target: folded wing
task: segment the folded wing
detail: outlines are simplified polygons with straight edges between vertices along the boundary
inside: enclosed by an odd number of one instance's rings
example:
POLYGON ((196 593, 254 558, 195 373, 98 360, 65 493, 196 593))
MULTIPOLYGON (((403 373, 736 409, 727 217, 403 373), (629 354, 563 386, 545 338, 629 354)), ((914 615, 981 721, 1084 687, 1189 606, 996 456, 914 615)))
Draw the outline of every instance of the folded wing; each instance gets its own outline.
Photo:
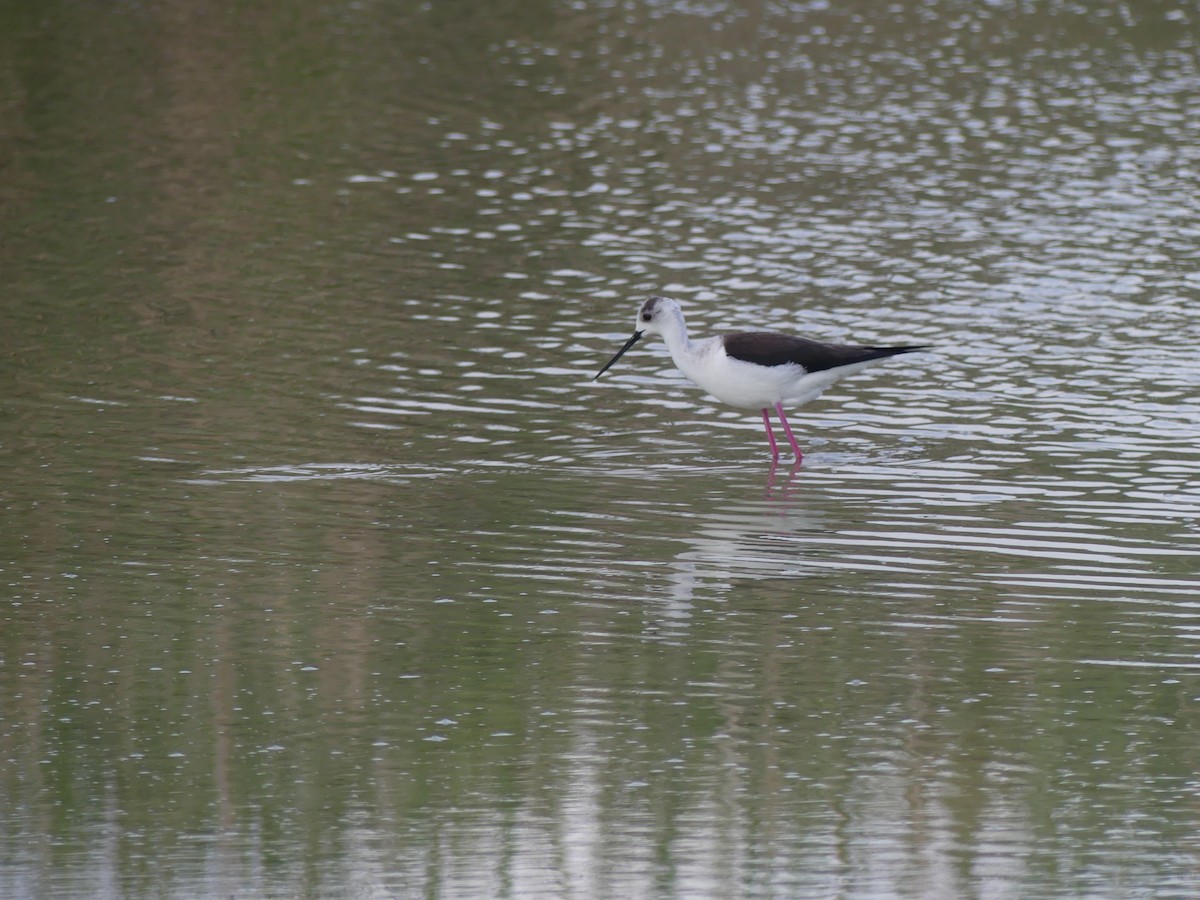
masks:
POLYGON ((916 345, 877 347, 831 344, 774 332, 749 332, 724 336, 723 342, 726 354, 732 358, 767 367, 795 364, 810 372, 821 371, 925 349, 927 347, 916 345))

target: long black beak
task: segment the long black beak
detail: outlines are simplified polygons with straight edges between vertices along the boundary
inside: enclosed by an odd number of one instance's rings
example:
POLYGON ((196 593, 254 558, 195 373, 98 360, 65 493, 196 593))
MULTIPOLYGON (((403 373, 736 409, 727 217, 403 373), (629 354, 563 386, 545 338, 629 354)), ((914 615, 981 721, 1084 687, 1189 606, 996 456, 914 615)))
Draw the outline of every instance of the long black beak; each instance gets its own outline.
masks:
POLYGON ((595 381, 617 362, 620 358, 642 338, 644 331, 635 331, 631 338, 625 344, 594 377, 592 381, 595 381))

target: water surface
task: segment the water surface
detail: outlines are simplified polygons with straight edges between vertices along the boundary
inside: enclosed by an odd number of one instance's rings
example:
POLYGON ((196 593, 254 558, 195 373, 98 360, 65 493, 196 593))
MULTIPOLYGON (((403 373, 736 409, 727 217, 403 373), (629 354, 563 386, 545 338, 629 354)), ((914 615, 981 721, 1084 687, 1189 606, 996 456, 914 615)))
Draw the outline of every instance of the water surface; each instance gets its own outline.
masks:
POLYGON ((1195 20, 1185 7, 926 3, 501 4, 484 11, 431 6, 14 8, 0 18, 0 261, 5 297, 0 342, 0 584, 0 896, 856 897, 1195 896, 1197 889, 1200 379, 1194 348, 1198 226, 1195 20), (723 407, 685 383, 658 343, 641 344, 598 383, 590 378, 626 338, 647 293, 677 296, 695 333, 769 326, 825 339, 934 345, 849 379, 791 416, 807 455, 799 470, 770 469, 757 416, 723 407))

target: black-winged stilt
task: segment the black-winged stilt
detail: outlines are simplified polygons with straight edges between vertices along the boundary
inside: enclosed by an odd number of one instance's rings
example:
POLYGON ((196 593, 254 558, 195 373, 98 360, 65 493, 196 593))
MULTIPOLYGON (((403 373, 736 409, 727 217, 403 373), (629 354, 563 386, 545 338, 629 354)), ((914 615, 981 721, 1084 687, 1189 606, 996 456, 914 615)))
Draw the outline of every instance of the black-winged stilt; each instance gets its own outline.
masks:
POLYGON ((687 378, 717 399, 736 407, 760 409, 774 461, 780 456, 771 425, 769 411, 773 407, 799 463, 803 455, 784 413, 783 400, 797 406, 815 398, 839 378, 895 355, 928 348, 916 345, 873 347, 831 344, 775 332, 752 332, 722 335, 699 340, 689 340, 684 314, 675 300, 655 295, 641 305, 634 334, 592 380, 598 379, 646 334, 661 334, 674 362, 687 378))

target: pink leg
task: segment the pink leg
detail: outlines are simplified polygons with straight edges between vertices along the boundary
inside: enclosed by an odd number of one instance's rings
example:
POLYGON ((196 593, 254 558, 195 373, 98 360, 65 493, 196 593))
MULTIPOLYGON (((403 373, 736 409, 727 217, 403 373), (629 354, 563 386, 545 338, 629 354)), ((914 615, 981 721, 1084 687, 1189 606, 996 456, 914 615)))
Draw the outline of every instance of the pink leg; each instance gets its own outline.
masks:
MULTIPOLYGON (((799 462, 803 459, 803 454, 800 447, 793 434, 787 419, 782 408, 782 404, 777 402, 774 407, 782 425, 796 457, 796 461, 799 462)), ((764 418, 766 415, 766 410, 764 410, 764 418)))
POLYGON ((762 408, 762 415, 765 429, 772 452, 772 456, 773 460, 778 460, 779 453, 774 435, 770 423, 769 412, 767 408, 762 408))

